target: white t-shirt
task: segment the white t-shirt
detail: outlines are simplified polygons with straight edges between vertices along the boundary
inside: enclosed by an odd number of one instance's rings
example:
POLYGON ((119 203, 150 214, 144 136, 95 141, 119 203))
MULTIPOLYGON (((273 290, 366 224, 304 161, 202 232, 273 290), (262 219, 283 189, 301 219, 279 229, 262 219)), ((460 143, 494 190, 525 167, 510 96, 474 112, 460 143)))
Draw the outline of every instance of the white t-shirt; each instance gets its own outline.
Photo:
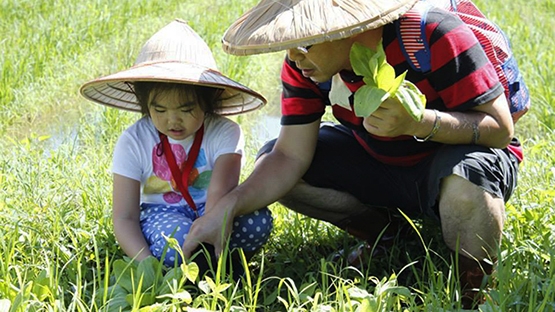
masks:
MULTIPOLYGON (((165 156, 160 154, 158 149, 161 148, 159 135, 150 117, 143 117, 123 132, 117 142, 114 150, 112 171, 116 174, 141 182, 141 203, 148 203, 170 205, 187 205, 174 181, 165 156)), ((204 135, 197 160, 194 165, 189 179, 188 190, 197 206, 205 203, 208 187, 215 162, 220 155, 232 153, 243 155, 244 141, 242 131, 238 124, 224 117, 206 117, 204 124, 204 135)), ((182 140, 175 140, 168 138, 177 163, 180 168, 185 161, 194 139, 194 135, 182 140)))

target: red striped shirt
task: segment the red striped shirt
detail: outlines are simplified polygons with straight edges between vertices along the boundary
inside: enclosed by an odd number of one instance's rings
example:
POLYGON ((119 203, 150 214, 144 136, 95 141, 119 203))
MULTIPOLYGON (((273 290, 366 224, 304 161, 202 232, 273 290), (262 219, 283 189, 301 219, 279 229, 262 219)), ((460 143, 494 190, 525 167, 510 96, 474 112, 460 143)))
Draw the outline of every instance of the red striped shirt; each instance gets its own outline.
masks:
MULTIPOLYGON (((431 10, 426 20, 426 36, 429 43, 431 58, 431 72, 425 75, 411 69, 400 48, 395 27, 392 23, 383 27, 383 43, 388 63, 394 66, 397 76, 407 70, 406 79, 414 83, 427 97, 427 107, 443 111, 463 111, 490 101, 503 93, 503 88, 499 81, 494 69, 471 30, 454 15, 437 10, 431 10)), ((382 162, 395 165, 408 166, 413 165, 434 152, 442 144, 434 142, 421 143, 408 136, 388 138, 371 135, 362 127, 362 118, 355 116, 353 111, 337 105, 332 105, 333 114, 339 122, 353 130, 357 139, 369 154, 382 162)), ((326 105, 331 105, 326 91, 320 90, 317 84, 302 75, 293 62, 286 59, 284 63, 281 76, 283 84, 282 105, 282 125, 302 124, 316 121, 323 115, 326 105)), ((353 93, 363 84, 362 77, 355 76, 353 72, 341 71, 341 78, 353 93)), ((350 101, 353 106, 351 95, 350 101)))

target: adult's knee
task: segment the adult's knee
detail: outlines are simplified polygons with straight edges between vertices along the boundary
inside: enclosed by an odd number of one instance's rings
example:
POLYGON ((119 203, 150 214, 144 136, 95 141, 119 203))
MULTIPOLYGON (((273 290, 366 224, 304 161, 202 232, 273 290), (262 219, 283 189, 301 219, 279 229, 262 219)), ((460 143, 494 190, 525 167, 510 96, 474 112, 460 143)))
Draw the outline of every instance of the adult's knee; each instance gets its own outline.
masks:
POLYGON ((440 214, 445 215, 450 215, 459 218, 470 218, 476 214, 480 215, 485 214, 491 215, 495 218, 503 218, 504 214, 504 200, 489 193, 480 187, 465 179, 456 175, 451 175, 443 179, 441 188, 439 204, 440 214))
POLYGON ((302 203, 311 202, 311 198, 315 192, 313 191, 316 189, 303 180, 299 180, 290 191, 283 196, 279 200, 278 198, 278 203, 294 211, 304 214, 307 213, 303 209, 305 205, 299 204, 302 203))
POLYGON ((439 210, 441 219, 442 230, 445 242, 453 251, 459 248, 471 255, 480 259, 490 256, 495 250, 500 242, 504 220, 504 200, 494 196, 481 188, 462 178, 454 175, 444 179, 442 187, 439 210))

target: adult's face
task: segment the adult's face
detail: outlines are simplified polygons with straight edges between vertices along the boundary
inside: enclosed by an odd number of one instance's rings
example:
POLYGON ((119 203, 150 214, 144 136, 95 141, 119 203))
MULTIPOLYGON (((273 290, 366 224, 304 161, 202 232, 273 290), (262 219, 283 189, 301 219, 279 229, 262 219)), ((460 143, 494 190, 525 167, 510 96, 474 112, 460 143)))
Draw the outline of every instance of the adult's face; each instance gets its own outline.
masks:
POLYGON ((296 48, 287 50, 288 58, 295 62, 297 67, 301 70, 304 76, 316 82, 324 82, 329 80, 332 76, 345 69, 350 70, 351 66, 349 59, 349 54, 353 41, 352 37, 344 39, 313 45, 304 50, 296 48))

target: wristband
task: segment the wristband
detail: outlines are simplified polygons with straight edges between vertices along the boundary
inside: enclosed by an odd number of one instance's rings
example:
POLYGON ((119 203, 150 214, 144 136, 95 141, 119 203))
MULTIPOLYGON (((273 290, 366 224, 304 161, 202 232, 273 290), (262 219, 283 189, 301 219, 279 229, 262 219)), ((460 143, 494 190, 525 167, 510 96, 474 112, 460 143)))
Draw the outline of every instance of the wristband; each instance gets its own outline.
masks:
POLYGON ((421 139, 415 136, 413 136, 414 138, 417 142, 425 142, 429 140, 434 136, 436 135, 440 127, 440 123, 441 119, 440 115, 439 115, 437 110, 434 109, 435 117, 434 123, 431 132, 426 137, 421 139))

